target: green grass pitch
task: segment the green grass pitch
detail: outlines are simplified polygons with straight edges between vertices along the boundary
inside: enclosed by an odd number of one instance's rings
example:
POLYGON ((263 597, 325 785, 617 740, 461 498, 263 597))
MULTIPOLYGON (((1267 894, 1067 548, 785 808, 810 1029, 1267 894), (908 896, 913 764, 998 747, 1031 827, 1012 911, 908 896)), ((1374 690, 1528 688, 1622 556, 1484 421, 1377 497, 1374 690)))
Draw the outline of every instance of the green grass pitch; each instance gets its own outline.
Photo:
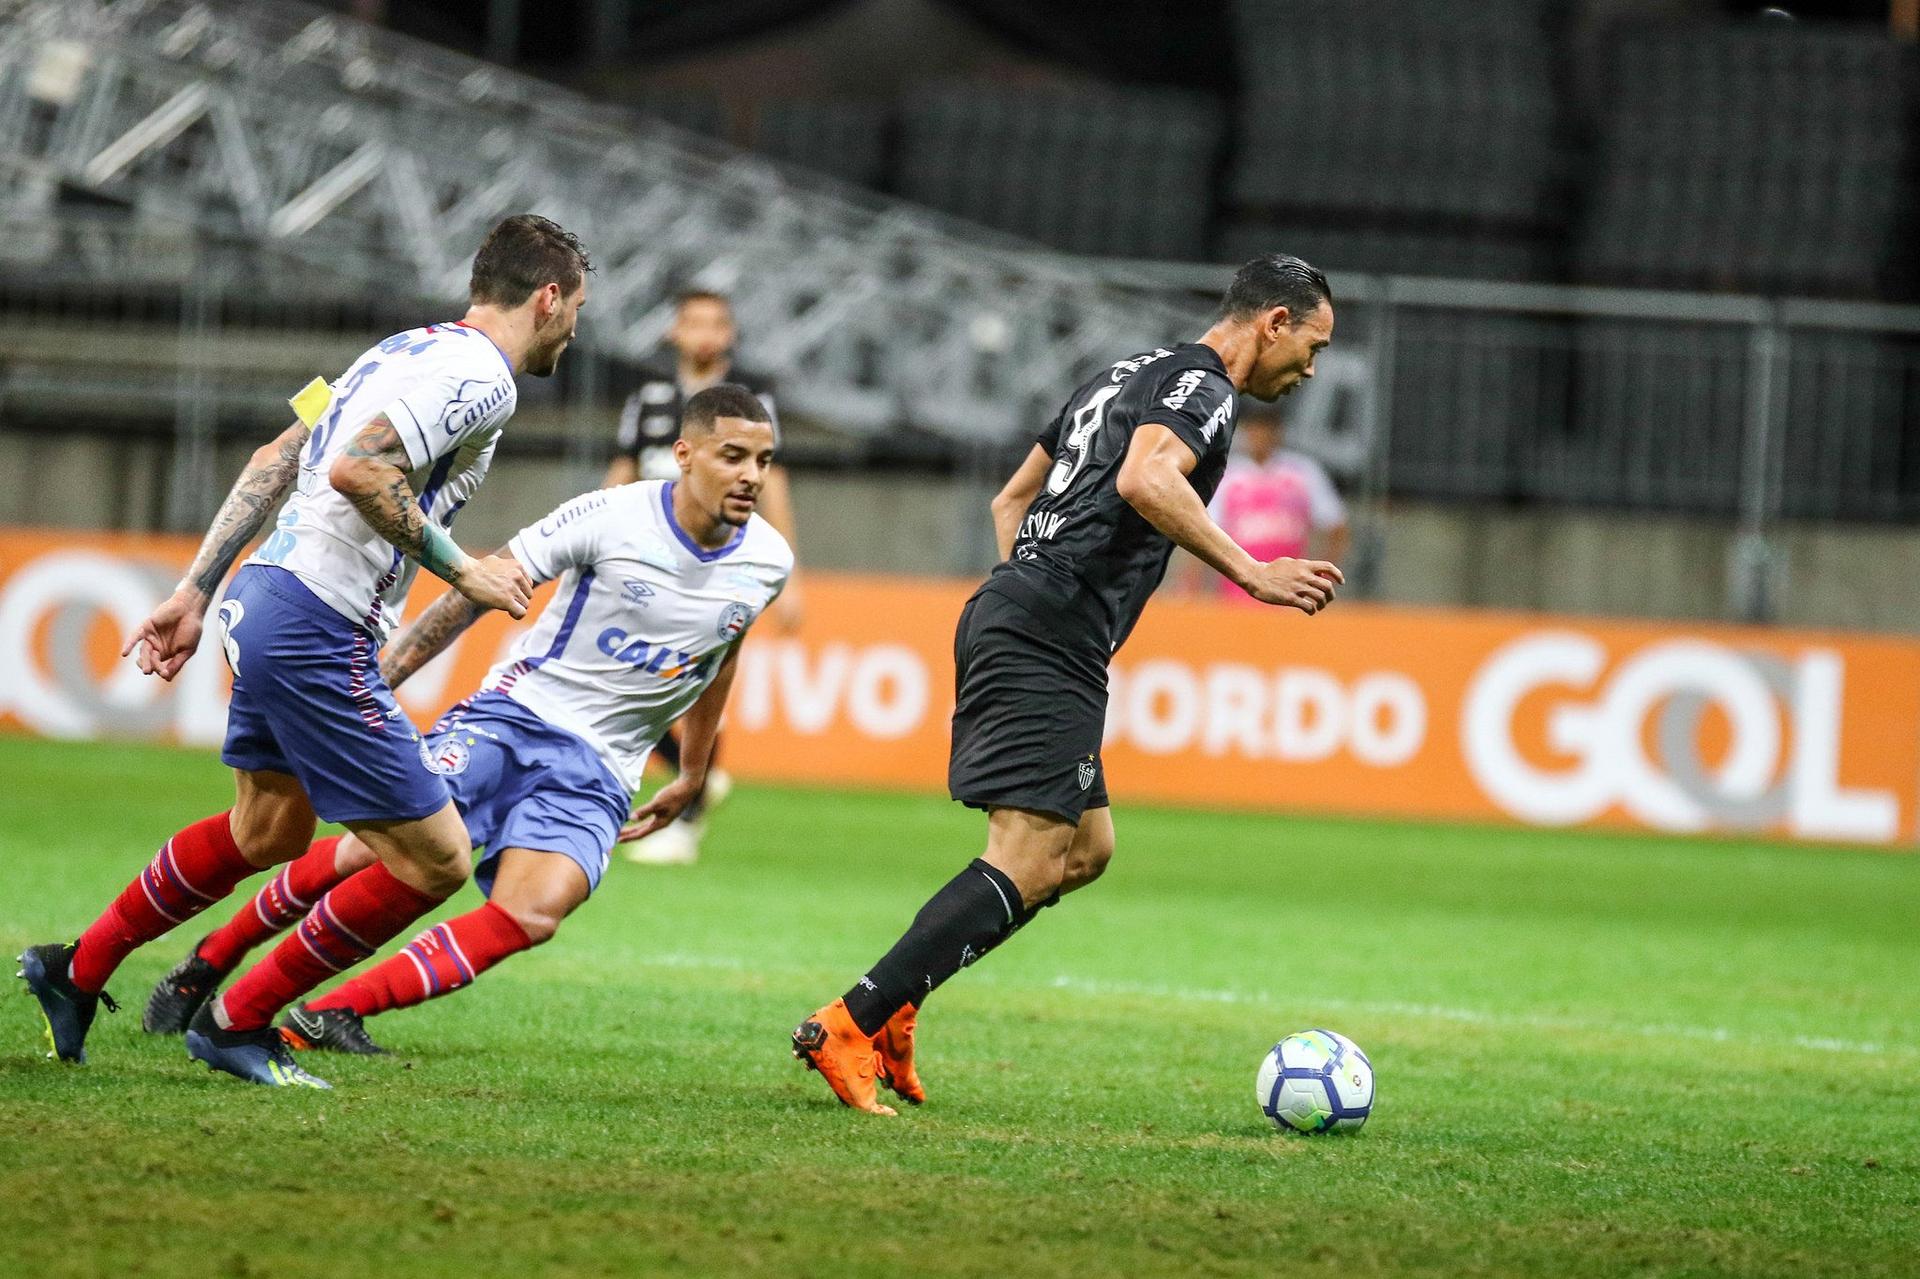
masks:
MULTIPOLYGON (((1910 857, 1840 850, 1121 808, 1111 873, 940 992, 920 1019, 929 1105, 888 1122, 843 1111, 786 1053, 786 1032, 889 944, 925 896, 978 848, 981 819, 940 799, 745 787, 716 820, 704 861, 686 871, 614 866, 602 891, 546 948, 514 959, 462 994, 371 1022, 397 1059, 307 1058, 338 1091, 262 1090, 209 1074, 137 1027, 147 990, 199 932, 192 926, 134 956, 111 986, 124 1010, 97 1023, 86 1068, 46 1062, 37 1009, 18 984, 0 1004, 0 1276, 642 1275, 1912 1275, 1920 1272, 1920 980, 1916 980, 1916 866, 1910 857), (1295 1138, 1271 1132, 1251 1099, 1254 1068, 1279 1034, 1321 1024, 1351 1034, 1373 1057, 1380 1085, 1373 1121, 1355 1137, 1295 1138)), ((206 753, 0 740, 0 944, 74 936, 171 830, 228 802, 224 770, 206 753)))

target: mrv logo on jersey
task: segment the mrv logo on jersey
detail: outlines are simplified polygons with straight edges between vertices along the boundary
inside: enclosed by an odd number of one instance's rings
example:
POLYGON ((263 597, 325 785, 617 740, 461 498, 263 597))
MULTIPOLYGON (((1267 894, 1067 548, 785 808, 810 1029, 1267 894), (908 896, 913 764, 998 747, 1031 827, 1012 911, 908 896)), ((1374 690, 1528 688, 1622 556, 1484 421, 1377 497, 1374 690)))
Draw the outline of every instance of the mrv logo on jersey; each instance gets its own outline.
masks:
POLYGON ((1173 389, 1161 402, 1167 409, 1176 410, 1183 408, 1189 398, 1200 385, 1206 375, 1203 369, 1189 369, 1180 374, 1173 389))
POLYGON ((1031 513, 1024 518, 1017 540, 1047 541, 1055 537, 1066 521, 1064 515, 1057 513, 1031 513))

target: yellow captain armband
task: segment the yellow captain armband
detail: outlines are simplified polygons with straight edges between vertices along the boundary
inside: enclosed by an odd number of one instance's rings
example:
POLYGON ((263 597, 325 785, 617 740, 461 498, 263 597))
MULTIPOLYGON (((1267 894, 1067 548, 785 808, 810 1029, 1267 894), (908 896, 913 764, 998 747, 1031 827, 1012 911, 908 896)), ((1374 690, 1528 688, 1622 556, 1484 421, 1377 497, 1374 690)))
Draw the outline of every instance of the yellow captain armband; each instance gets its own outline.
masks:
POLYGON ((333 397, 332 386, 322 377, 315 377, 287 401, 300 421, 310 429, 314 427, 330 405, 333 397))

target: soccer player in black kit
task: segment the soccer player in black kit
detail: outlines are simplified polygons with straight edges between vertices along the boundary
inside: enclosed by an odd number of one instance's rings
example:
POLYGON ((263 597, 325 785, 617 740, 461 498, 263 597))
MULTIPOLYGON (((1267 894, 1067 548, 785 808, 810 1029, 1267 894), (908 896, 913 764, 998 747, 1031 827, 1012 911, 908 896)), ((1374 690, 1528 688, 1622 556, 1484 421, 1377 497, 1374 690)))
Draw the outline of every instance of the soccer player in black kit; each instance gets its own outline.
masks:
POLYGON ((987 850, 930 898, 900 940, 843 996, 810 1015, 793 1033, 793 1050, 851 1108, 894 1115, 877 1097, 879 1083, 916 1105, 926 1097, 912 1059, 917 1007, 940 984, 1011 936, 1040 910, 1101 875, 1114 850, 1114 834, 1100 756, 1110 656, 1128 637, 1177 544, 1261 601, 1313 614, 1330 603, 1343 576, 1333 563, 1290 559, 1257 562, 1211 521, 1206 510, 1230 455, 1237 392, 1272 401, 1312 376, 1315 357, 1330 341, 1334 315, 1325 275, 1298 258, 1275 254, 1250 261, 1235 274, 1214 325, 1196 341, 1122 359, 1077 388, 992 505, 1002 561, 964 607, 955 633, 956 693, 949 772, 952 798, 988 813, 987 850))

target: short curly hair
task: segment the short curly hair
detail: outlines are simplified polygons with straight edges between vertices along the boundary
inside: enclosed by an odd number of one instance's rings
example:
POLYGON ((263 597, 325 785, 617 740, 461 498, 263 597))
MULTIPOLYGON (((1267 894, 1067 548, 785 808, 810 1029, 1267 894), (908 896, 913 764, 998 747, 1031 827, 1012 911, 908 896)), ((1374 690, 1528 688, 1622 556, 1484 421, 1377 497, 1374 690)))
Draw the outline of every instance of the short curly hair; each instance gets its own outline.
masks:
POLYGON ((593 267, 580 240, 553 221, 535 214, 517 214, 500 221, 487 235, 475 257, 468 291, 472 303, 514 307, 524 303, 534 292, 549 283, 558 284, 563 296, 573 294, 593 267))

